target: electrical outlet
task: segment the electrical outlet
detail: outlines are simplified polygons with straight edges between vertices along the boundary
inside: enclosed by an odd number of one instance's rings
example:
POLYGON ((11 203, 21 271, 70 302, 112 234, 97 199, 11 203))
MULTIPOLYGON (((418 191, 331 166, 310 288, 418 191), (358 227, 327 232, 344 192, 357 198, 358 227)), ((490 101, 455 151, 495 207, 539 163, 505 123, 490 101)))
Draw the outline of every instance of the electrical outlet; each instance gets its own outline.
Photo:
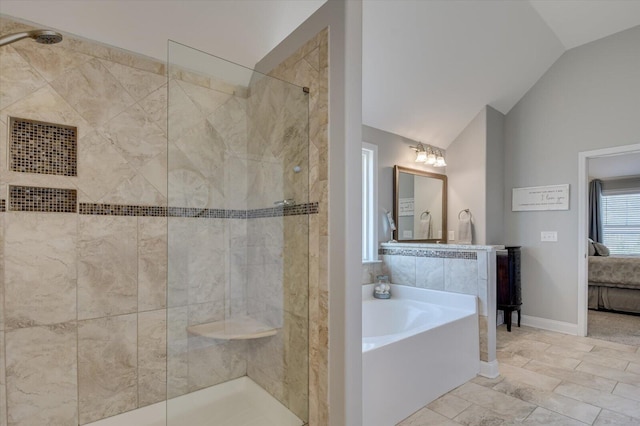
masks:
POLYGON ((556 231, 542 231, 541 234, 541 241, 544 242, 557 242, 558 240, 556 231))
POLYGON ((451 241, 455 241, 455 231, 450 230, 449 232, 448 230, 448 240, 451 241))

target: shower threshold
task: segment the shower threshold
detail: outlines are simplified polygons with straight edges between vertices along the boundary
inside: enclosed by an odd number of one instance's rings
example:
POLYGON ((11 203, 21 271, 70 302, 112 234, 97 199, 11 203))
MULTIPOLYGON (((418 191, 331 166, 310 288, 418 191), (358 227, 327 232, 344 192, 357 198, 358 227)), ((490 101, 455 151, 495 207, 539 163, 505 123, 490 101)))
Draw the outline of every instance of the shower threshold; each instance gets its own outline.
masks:
POLYGON ((161 402, 84 425, 87 426, 194 426, 301 426, 305 423, 298 418, 283 405, 245 375, 240 378, 168 400, 168 409, 167 402, 161 402))

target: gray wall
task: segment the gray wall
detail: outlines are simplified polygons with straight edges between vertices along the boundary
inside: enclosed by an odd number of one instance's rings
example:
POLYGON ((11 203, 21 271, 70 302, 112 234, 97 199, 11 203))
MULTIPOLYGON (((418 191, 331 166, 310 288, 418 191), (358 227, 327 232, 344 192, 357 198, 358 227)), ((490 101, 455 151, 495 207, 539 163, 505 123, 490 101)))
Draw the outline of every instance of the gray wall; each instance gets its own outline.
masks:
MULTIPOLYGON (((378 215, 378 236, 379 242, 388 242, 392 237, 391 233, 387 226, 384 217, 384 211, 393 212, 393 166, 396 165, 439 174, 446 174, 446 168, 436 168, 428 166, 422 163, 415 163, 415 152, 408 147, 415 146, 418 142, 401 136, 368 126, 362 125, 362 141, 378 146, 378 202, 379 206, 378 215)), ((446 159, 448 162, 448 156, 447 152, 443 150, 446 159)))
POLYGON ((449 199, 448 224, 449 230, 454 230, 455 243, 458 238, 458 216, 462 209, 469 209, 472 215, 473 231, 473 244, 485 245, 504 244, 503 220, 504 202, 504 115, 489 106, 485 106, 467 126, 448 148, 447 171, 449 182, 448 195, 449 199))
POLYGON ((640 26, 628 30, 568 51, 563 55, 506 116, 505 127, 505 226, 507 243, 523 245, 522 270, 523 314, 531 316, 577 324, 577 218, 578 152, 640 143, 640 26), (510 212, 511 188, 570 183, 570 211, 510 212), (540 243, 540 231, 558 231, 558 243, 540 243))
POLYGON ((451 144, 448 149, 447 164, 448 186, 448 229, 454 231, 454 240, 449 242, 455 243, 458 239, 458 214, 463 209, 469 209, 472 215, 473 231, 473 244, 485 244, 486 176, 486 165, 484 160, 486 156, 486 108, 483 108, 451 144))
POLYGON ((486 110, 487 137, 486 143, 486 225, 485 244, 492 245, 504 244, 504 210, 505 202, 503 189, 505 184, 504 175, 505 162, 504 149, 505 149, 504 130, 505 115, 487 105, 486 110))
MULTIPOLYGON (((402 239, 406 238, 410 239, 414 238, 414 216, 398 216, 393 219, 395 219, 398 230, 398 238, 402 239), (411 231, 411 237, 404 237, 404 231, 411 231)), ((400 175, 398 193, 399 199, 408 198, 413 198, 415 203, 415 196, 414 179, 412 175, 402 173, 400 175)))

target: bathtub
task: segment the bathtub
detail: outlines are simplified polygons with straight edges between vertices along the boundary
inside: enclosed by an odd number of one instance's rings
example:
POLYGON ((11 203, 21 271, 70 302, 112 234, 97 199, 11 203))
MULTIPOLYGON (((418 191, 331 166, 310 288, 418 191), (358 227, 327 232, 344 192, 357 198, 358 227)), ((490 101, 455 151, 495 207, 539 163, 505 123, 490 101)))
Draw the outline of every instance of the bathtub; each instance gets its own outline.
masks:
POLYGON ((392 285, 392 297, 388 300, 379 300, 372 297, 374 284, 363 286, 362 328, 363 332, 362 350, 363 362, 363 424, 367 426, 393 426, 433 400, 476 376, 480 369, 477 302, 475 296, 397 285, 392 285))

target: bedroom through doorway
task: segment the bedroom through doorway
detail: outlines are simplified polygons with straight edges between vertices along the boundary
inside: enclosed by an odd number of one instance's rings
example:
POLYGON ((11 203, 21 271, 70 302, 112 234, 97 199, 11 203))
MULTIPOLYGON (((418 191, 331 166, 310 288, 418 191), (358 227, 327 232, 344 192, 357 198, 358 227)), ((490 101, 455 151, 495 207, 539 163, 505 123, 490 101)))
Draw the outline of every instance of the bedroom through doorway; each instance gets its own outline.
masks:
POLYGON ((578 296, 578 334, 619 343, 636 345, 640 344, 640 144, 630 145, 579 153, 579 236, 578 265, 579 269, 578 296))

